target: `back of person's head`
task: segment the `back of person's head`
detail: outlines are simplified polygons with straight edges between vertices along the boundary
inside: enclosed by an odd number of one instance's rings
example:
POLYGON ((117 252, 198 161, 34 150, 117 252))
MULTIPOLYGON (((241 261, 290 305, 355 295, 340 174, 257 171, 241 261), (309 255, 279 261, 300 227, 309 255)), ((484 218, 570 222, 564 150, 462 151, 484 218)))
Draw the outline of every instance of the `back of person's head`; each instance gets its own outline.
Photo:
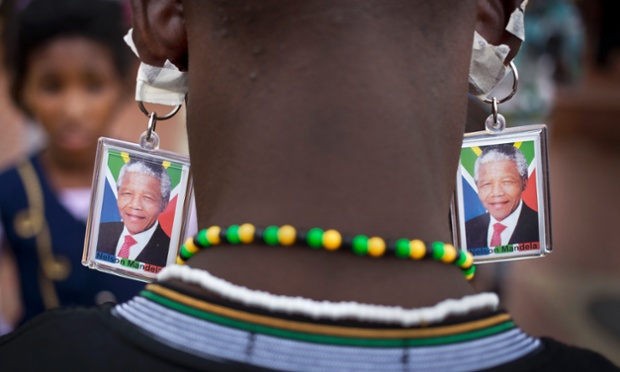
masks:
POLYGON ((13 6, 13 14, 9 19, 5 35, 5 62, 11 77, 11 95, 14 101, 23 108, 21 100, 21 93, 29 67, 29 59, 34 53, 55 40, 66 37, 82 37, 97 42, 109 50, 119 77, 124 78, 128 71, 129 63, 129 51, 122 39, 127 28, 123 19, 123 8, 120 1, 106 0, 33 0, 29 1, 17 1, 13 6))

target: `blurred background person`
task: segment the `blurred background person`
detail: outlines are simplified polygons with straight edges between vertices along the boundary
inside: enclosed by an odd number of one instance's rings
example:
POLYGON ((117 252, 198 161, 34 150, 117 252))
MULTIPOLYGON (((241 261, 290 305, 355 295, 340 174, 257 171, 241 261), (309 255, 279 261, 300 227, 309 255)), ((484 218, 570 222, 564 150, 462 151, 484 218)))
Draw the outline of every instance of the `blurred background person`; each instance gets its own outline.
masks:
MULTIPOLYGON (((37 141, 42 136, 31 133, 27 135, 25 129, 26 118, 13 103, 9 95, 8 78, 4 65, 0 65, 0 129, 3 133, 0 137, 0 169, 4 169, 24 153, 24 150, 31 147, 30 141, 37 141)), ((0 1, 0 40, 4 40, 6 25, 9 21, 13 6, 12 1, 0 1)), ((4 60, 4 43, 0 43, 0 59, 4 60)))
POLYGON ((114 1, 59 0, 55 1, 35 0, 14 3, 14 12, 7 25, 5 54, 10 81, 10 92, 15 104, 43 129, 47 138, 45 146, 27 159, 16 161, 15 165, 0 174, 0 238, 3 252, 11 252, 17 265, 19 291, 15 290, 15 279, 4 279, 0 301, 7 313, 0 316, 10 326, 25 321, 48 308, 71 305, 89 305, 114 300, 122 301, 131 297, 142 287, 141 283, 126 280, 85 268, 81 264, 86 220, 90 204, 90 193, 97 142, 99 136, 109 136, 118 115, 129 98, 125 79, 129 70, 128 49, 122 39, 126 29, 122 18, 123 5, 114 1))

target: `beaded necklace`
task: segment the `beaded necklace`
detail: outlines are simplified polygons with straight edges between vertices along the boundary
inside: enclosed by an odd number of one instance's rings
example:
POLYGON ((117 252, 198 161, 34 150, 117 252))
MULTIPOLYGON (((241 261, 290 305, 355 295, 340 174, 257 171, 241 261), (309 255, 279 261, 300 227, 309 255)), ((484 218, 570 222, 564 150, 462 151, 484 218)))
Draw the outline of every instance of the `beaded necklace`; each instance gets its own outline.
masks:
POLYGON ((463 297, 459 299, 448 299, 440 302, 433 306, 409 309, 397 306, 387 306, 359 303, 351 301, 343 302, 318 301, 305 298, 271 294, 267 292, 255 290, 233 284, 225 280, 214 276, 205 270, 192 268, 188 266, 174 265, 165 268, 158 274, 157 281, 162 282, 175 279, 189 284, 193 284, 229 300, 249 307, 253 307, 279 313, 306 316, 313 319, 342 320, 347 319, 388 324, 394 324, 406 327, 435 324, 440 322, 451 316, 465 315, 478 310, 496 310, 500 300, 495 293, 482 293, 463 297))
POLYGON ((388 240, 378 237, 369 237, 362 235, 349 236, 332 229, 325 231, 318 228, 314 228, 307 230, 297 229, 289 225, 261 228, 247 223, 240 225, 233 225, 226 227, 213 226, 202 230, 193 238, 188 238, 181 247, 176 262, 181 265, 202 249, 226 243, 235 245, 252 243, 259 244, 290 246, 296 244, 305 245, 314 249, 322 249, 333 251, 347 249, 360 256, 382 257, 387 253, 403 259, 411 259, 415 260, 430 259, 459 267, 468 281, 474 277, 475 269, 471 253, 456 249, 453 245, 441 242, 434 242, 427 244, 417 239, 412 240, 406 239, 388 240))

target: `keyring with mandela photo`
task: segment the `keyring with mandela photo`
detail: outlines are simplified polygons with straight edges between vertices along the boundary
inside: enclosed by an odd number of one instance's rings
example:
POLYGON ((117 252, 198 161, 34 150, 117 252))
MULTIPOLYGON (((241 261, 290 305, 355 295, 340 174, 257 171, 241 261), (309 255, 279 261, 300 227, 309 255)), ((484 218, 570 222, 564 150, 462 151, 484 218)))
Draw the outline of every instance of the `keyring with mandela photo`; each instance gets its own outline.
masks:
POLYGON ((167 115, 160 118, 155 112, 148 112, 140 101, 140 109, 149 117, 147 129, 140 137, 138 144, 103 137, 99 139, 94 172, 91 200, 82 264, 92 269, 142 281, 152 281, 163 267, 174 263, 180 246, 187 234, 187 224, 192 188, 189 157, 159 149, 159 137, 155 131, 157 122, 169 119, 178 112, 180 105, 167 115))
POLYGON ((506 128, 506 120, 498 111, 498 105, 507 101, 515 94, 518 84, 517 68, 510 62, 514 80, 511 94, 500 100, 494 97, 484 101, 492 105, 492 114, 486 119, 484 131, 465 134, 458 168, 454 201, 452 207, 452 222, 455 245, 473 254, 475 263, 492 262, 541 257, 551 252, 550 198, 549 194, 548 173, 547 128, 544 124, 506 128))

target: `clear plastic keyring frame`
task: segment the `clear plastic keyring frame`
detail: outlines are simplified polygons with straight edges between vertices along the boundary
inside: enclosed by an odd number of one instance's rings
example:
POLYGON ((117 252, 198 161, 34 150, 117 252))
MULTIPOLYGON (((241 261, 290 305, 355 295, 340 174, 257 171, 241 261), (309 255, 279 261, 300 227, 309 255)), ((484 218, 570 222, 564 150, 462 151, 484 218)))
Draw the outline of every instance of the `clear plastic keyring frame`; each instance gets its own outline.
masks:
MULTIPOLYGON (((550 199, 548 177, 547 126, 540 124, 505 129, 497 133, 482 131, 465 134, 458 168, 454 201, 452 205, 453 227, 453 238, 456 246, 473 254, 475 263, 482 263, 541 257, 552 251, 551 238, 550 199), (517 173, 521 177, 522 187, 514 187, 514 179, 504 175, 498 170, 502 167, 492 168, 495 178, 488 182, 489 177, 476 179, 489 167, 482 164, 494 160, 507 160, 503 155, 496 155, 506 149, 511 155, 518 154, 518 159, 525 159, 526 166, 520 161, 520 169, 527 167, 527 176, 517 173), (495 241, 493 224, 500 222, 508 226, 499 245, 490 244, 495 241), (497 154, 489 154, 488 159, 479 160, 483 152, 497 154)), ((513 167, 512 163, 504 161, 505 167, 513 167)))
POLYGON ((175 262, 179 248, 186 236, 192 193, 189 157, 163 150, 145 148, 133 143, 107 138, 99 138, 91 198, 91 206, 88 221, 82 263, 89 268, 141 281, 153 281, 162 268, 175 262), (124 237, 131 235, 131 248, 123 249, 124 237))

